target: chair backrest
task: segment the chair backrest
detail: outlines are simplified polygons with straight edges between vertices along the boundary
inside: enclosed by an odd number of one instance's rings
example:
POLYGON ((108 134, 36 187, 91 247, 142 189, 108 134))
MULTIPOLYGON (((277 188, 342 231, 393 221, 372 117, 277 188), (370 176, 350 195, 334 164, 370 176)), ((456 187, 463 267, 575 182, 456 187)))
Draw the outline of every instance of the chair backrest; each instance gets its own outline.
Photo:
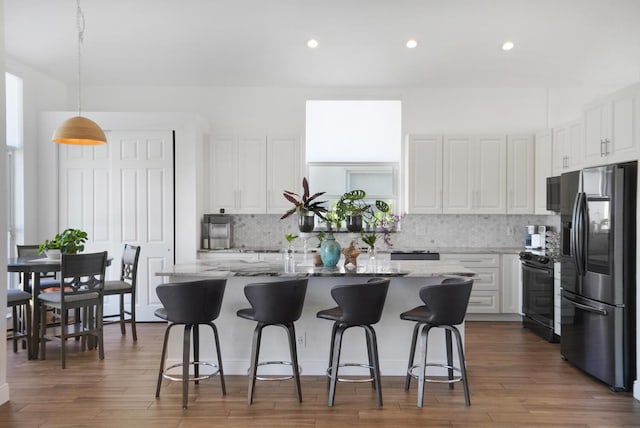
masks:
POLYGON ((474 280, 465 278, 447 278, 440 284, 432 284, 424 286, 420 289, 419 294, 421 299, 429 309, 431 316, 430 323, 441 325, 456 325, 462 323, 464 320, 474 280))
POLYGON ((206 323, 214 320, 219 316, 227 279, 207 279, 195 281, 176 283, 167 283, 156 286, 156 292, 166 311, 168 320, 175 323, 190 324, 206 323))
POLYGON ((254 311, 254 320, 269 324, 284 324, 294 322, 301 317, 308 281, 307 277, 300 279, 287 280, 272 282, 247 284, 244 289, 245 294, 254 311))
POLYGON ((342 311, 342 321, 351 324, 375 324, 380 320, 385 302, 390 281, 388 278, 372 278, 368 282, 364 283, 341 285, 334 286, 331 291, 332 296, 342 311))
POLYGON ((62 298, 63 306, 65 300, 73 300, 75 296, 85 294, 94 293, 101 302, 104 290, 105 273, 107 262, 107 252, 73 254, 61 254, 61 278, 62 298))
MULTIPOLYGON (((28 244, 30 245, 16 245, 17 253, 18 258, 29 259, 35 259, 45 257, 45 256, 39 253, 38 248, 39 250, 39 245, 34 245, 28 244)), ((40 274, 41 278, 56 278, 56 272, 42 272, 40 274)))
POLYGON ((139 258, 141 249, 140 246, 134 246, 129 244, 125 244, 124 247, 121 264, 121 273, 120 280, 127 282, 131 284, 134 289, 136 285, 138 265, 139 258))

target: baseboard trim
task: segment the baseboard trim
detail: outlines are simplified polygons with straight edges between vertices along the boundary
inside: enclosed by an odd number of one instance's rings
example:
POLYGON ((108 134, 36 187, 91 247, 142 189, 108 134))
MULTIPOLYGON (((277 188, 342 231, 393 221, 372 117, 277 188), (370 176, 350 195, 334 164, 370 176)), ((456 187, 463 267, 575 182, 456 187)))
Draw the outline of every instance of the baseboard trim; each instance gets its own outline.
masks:
POLYGON ((0 405, 1 405, 9 401, 10 397, 9 388, 9 384, 7 383, 2 384, 4 385, 0 385, 0 405))

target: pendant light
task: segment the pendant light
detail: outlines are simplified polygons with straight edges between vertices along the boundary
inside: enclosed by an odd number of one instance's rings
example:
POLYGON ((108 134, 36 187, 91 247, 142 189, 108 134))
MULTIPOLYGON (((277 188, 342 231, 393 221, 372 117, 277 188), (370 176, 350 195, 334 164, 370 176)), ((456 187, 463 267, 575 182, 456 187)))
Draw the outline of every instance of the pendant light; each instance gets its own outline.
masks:
POLYGON ((52 140, 57 143, 79 145, 97 145, 106 144, 107 140, 103 130, 94 122, 86 117, 82 117, 81 100, 81 53, 85 26, 84 15, 80 6, 80 0, 77 0, 77 10, 76 19, 78 34, 78 116, 73 117, 61 123, 53 133, 52 140))

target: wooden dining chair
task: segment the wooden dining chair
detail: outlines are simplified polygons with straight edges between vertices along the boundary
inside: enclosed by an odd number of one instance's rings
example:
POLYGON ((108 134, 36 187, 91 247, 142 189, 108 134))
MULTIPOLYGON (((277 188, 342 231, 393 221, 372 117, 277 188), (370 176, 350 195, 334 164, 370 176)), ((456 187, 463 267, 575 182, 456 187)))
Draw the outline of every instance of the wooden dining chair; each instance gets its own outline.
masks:
MULTIPOLYGON (((17 253, 18 258, 33 259, 45 257, 46 256, 38 252, 39 245, 16 245, 17 253)), ((57 277, 56 272, 42 272, 40 275, 40 289, 59 288, 60 286, 60 281, 57 277)), ((32 286, 30 278, 22 278, 21 276, 20 281, 22 282, 24 291, 31 292, 31 288, 32 286)))
POLYGON ((61 275, 62 289, 56 292, 40 293, 38 297, 41 312, 40 335, 40 355, 42 360, 46 358, 46 340, 58 337, 61 341, 61 360, 62 368, 66 368, 66 339, 73 337, 82 337, 82 351, 86 349, 87 340, 91 346, 95 337, 100 360, 104 359, 103 336, 103 300, 105 273, 107 262, 107 252, 71 255, 63 254, 61 258, 61 275), (81 317, 72 323, 61 323, 52 336, 47 336, 47 323, 43 321, 48 307, 58 309, 62 314, 71 309, 80 309, 82 313, 81 317))
POLYGON ((110 314, 102 316, 106 320, 113 318, 118 318, 117 320, 109 321, 105 321, 105 323, 120 323, 121 331, 122 336, 126 334, 125 323, 130 321, 133 341, 137 341, 136 322, 136 316, 135 312, 136 302, 136 291, 138 262, 141 250, 140 246, 135 246, 125 243, 122 257, 120 279, 115 281, 105 281, 104 294, 106 296, 119 295, 119 312, 116 314, 110 314), (128 293, 130 296, 129 310, 125 310, 125 297, 128 293))

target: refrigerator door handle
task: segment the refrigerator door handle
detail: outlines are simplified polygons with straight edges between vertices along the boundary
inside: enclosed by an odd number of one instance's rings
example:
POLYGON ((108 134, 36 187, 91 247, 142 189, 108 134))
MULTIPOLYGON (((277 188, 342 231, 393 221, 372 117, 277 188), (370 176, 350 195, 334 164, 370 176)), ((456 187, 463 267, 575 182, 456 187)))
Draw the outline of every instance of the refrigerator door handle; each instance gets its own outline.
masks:
POLYGON ((598 314, 599 315, 606 316, 608 315, 608 311, 580 303, 577 302, 571 299, 565 295, 563 295, 564 300, 565 299, 573 305, 578 308, 589 312, 598 314))
POLYGON ((576 264, 576 268, 578 275, 583 276, 585 273, 585 227, 586 203, 586 193, 581 192, 577 194, 574 210, 574 226, 573 230, 574 256, 576 264))

